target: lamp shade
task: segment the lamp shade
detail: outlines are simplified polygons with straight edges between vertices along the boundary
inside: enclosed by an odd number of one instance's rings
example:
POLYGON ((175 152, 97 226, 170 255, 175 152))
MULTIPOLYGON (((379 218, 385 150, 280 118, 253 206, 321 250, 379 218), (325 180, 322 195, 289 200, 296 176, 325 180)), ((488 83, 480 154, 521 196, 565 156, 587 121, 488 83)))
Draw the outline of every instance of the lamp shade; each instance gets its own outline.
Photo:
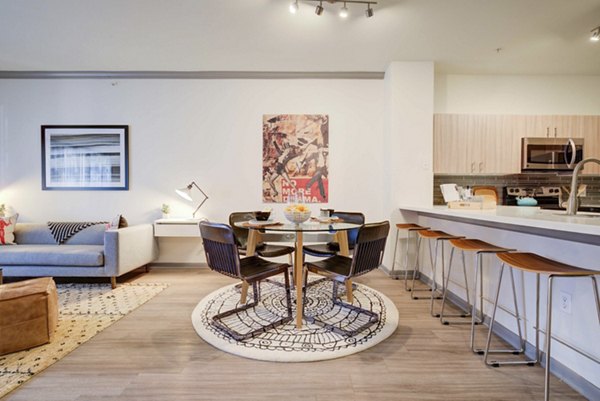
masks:
POLYGON ((178 189, 175 190, 175 191, 179 196, 188 201, 192 202, 193 200, 191 196, 191 191, 192 187, 191 185, 189 186, 178 189))
POLYGON ((209 197, 205 193, 193 180, 190 184, 185 187, 174 190, 178 195, 184 199, 190 202, 194 201, 192 197, 192 190, 194 186, 202 195, 203 199, 192 214, 192 217, 195 218, 196 213, 209 197))

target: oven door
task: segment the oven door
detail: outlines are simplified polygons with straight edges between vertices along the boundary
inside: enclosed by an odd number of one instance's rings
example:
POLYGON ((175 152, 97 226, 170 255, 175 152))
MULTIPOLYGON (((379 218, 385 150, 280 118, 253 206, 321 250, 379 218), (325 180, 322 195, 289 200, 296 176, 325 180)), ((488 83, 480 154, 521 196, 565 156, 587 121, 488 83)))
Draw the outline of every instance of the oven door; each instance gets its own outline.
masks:
POLYGON ((535 170, 572 170, 578 162, 583 159, 583 139, 579 138, 574 139, 558 138, 522 138, 522 171, 535 170))

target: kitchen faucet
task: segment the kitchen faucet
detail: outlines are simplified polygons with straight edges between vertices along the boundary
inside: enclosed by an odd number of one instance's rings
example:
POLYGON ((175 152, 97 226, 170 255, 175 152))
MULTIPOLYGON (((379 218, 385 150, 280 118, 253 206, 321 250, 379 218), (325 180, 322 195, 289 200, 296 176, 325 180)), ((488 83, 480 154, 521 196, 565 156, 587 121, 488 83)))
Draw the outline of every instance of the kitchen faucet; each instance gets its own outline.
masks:
POLYGON ((586 163, 590 162, 594 162, 600 165, 600 159, 592 158, 588 158, 579 162, 574 168, 571 183, 571 188, 568 200, 567 207, 566 215, 576 215, 578 206, 577 198, 578 178, 580 171, 586 163))

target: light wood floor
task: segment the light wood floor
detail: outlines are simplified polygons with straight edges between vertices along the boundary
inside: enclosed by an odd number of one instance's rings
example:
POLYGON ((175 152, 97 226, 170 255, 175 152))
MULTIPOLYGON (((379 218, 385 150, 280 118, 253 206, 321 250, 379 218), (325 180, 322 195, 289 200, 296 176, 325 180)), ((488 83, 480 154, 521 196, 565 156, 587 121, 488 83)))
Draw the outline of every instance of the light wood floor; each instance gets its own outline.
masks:
MULTIPOLYGON (((513 367, 485 368, 480 358, 468 351, 469 328, 465 325, 443 326, 435 319, 428 316, 428 301, 411 301, 401 282, 390 279, 378 270, 358 280, 380 291, 395 301, 400 313, 400 325, 396 332, 383 343, 357 354, 331 361, 289 364, 254 361, 227 354, 212 347, 199 338, 193 329, 190 318, 192 310, 202 297, 232 280, 205 269, 175 269, 155 268, 149 273, 136 276, 131 281, 171 283, 170 287, 158 296, 98 335, 6 397, 10 401, 56 401, 156 400, 301 400, 305 401, 364 400, 538 400, 543 398, 543 370, 539 367, 513 367)), ((585 399, 554 377, 552 400, 580 400, 585 399)))

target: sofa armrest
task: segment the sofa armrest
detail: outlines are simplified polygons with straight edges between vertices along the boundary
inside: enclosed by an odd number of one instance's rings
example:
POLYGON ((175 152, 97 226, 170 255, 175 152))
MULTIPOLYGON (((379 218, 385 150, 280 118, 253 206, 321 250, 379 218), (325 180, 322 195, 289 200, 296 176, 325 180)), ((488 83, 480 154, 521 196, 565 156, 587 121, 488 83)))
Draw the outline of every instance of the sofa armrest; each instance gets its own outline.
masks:
POLYGON ((104 238, 105 270, 108 276, 113 276, 117 277, 125 273, 150 263, 158 257, 158 249, 154 235, 153 226, 150 224, 142 224, 119 229, 106 230, 104 238))

